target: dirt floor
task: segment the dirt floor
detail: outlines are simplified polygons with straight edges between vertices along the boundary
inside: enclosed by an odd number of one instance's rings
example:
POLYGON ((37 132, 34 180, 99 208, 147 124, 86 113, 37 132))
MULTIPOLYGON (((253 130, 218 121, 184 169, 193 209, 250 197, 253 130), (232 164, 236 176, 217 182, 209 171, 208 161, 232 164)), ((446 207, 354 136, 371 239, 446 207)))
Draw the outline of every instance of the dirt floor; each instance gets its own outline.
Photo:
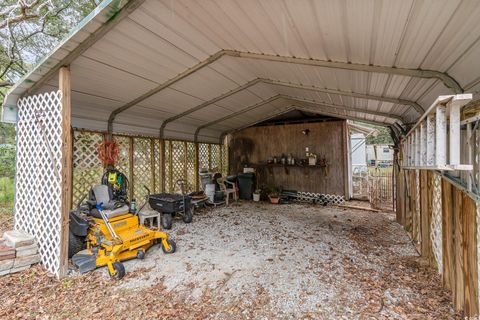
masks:
POLYGON ((439 276, 419 258, 407 235, 395 221, 393 213, 382 213, 333 207, 323 207, 300 204, 272 205, 265 203, 240 202, 229 207, 199 212, 192 224, 185 224, 180 220, 175 220, 173 230, 169 233, 177 240, 178 250, 174 255, 164 255, 158 247, 151 248, 145 260, 126 261, 127 276, 121 281, 110 280, 102 269, 86 275, 79 275, 73 272, 71 277, 60 281, 48 276, 40 267, 15 275, 0 278, 0 318, 26 318, 55 319, 59 318, 148 319, 347 319, 460 319, 461 315, 453 311, 449 292, 442 289, 439 276))

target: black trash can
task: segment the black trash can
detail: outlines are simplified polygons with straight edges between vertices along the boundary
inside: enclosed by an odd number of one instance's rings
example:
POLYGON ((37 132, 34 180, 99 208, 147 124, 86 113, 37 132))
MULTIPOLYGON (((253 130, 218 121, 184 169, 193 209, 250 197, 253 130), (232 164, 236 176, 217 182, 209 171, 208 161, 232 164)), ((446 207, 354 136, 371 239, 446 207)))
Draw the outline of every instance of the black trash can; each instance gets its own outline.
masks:
POLYGON ((248 200, 252 200, 255 186, 255 173, 239 173, 237 177, 239 185, 239 195, 240 199, 248 200))
POLYGON ((229 175, 231 176, 227 176, 226 179, 228 182, 237 183, 237 176, 235 175, 229 175))

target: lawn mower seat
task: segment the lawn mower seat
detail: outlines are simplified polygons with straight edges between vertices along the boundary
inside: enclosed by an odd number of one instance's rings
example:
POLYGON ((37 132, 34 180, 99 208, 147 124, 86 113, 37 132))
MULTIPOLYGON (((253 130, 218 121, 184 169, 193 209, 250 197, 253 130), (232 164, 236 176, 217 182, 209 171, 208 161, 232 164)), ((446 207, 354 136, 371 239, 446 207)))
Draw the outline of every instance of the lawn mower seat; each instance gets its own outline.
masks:
POLYGON ((111 189, 106 185, 99 185, 92 188, 90 192, 90 200, 88 201, 90 208, 90 215, 96 218, 102 218, 100 213, 95 206, 98 204, 102 203, 103 211, 108 218, 112 218, 129 213, 129 207, 126 203, 118 201, 113 200, 113 194, 111 189))

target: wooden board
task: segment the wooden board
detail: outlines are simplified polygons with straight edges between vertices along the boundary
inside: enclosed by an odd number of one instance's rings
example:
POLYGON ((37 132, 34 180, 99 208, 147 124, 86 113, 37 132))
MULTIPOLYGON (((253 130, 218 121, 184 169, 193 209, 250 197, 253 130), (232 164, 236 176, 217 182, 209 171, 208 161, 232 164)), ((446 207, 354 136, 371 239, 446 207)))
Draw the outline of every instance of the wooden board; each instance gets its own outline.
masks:
POLYGON ((401 169, 399 173, 398 171, 396 194, 397 192, 396 199, 397 204, 396 207, 396 221, 400 224, 404 226, 405 226, 405 210, 406 194, 406 190, 405 177, 406 171, 401 169))
POLYGON ((453 204, 453 196, 452 185, 444 179, 442 179, 442 237, 443 259, 443 284, 446 288, 451 290, 455 287, 454 264, 454 227, 453 204))
POLYGON ((243 171, 244 164, 252 164, 265 163, 269 157, 287 155, 292 154, 296 159, 305 158, 305 148, 309 147, 310 152, 316 153, 320 157, 326 157, 328 164, 328 168, 309 168, 293 167, 286 169, 282 167, 275 167, 264 169, 257 174, 258 186, 281 186, 285 188, 312 192, 345 195, 348 172, 345 165, 345 149, 347 151, 345 135, 345 120, 314 123, 278 125, 251 127, 235 133, 231 136, 229 157, 232 161, 230 168, 232 175, 243 171), (311 130, 307 136, 301 132, 306 129, 311 130))
MULTIPOLYGON (((452 299, 456 310, 463 310, 466 316, 472 317, 479 314, 478 291, 477 240, 476 203, 464 192, 451 183, 447 178, 443 177, 441 182, 442 216, 442 265, 443 285, 452 291, 452 299)), ((419 249, 420 254, 427 259, 431 265, 437 267, 433 252, 433 245, 430 237, 433 212, 434 189, 433 184, 435 172, 420 169, 420 198, 417 199, 415 176, 415 170, 403 170, 402 174, 407 178, 402 191, 398 189, 396 194, 407 199, 399 204, 404 207, 403 214, 396 219, 401 221, 407 230, 412 230, 411 236, 414 240, 418 238, 421 242, 419 249), (419 221, 420 233, 416 235, 416 220, 415 216, 416 201, 420 202, 420 216, 419 221), (411 223, 412 227, 407 227, 411 223)), ((402 186, 399 182, 398 187, 402 186)))
POLYGON ((72 205, 73 149, 73 134, 71 126, 71 80, 69 67, 62 67, 59 71, 59 88, 62 92, 62 170, 62 215, 61 219, 62 223, 60 257, 60 267, 58 277, 62 278, 66 276, 68 271, 68 256, 69 212, 72 205))
POLYGON ((433 245, 431 237, 432 229, 433 204, 433 179, 434 171, 427 171, 427 213, 428 215, 426 219, 428 224, 428 233, 427 256, 426 256, 429 260, 431 265, 438 269, 438 268, 433 250, 433 245))
POLYGON ((454 273, 455 281, 453 290, 454 304, 457 310, 464 310, 464 272, 463 249, 463 218, 464 216, 462 200, 462 192, 454 187, 453 196, 453 205, 454 227, 454 242, 453 246, 454 260, 454 273))
POLYGON ((407 205, 408 209, 405 214, 405 221, 407 230, 411 230, 411 236, 415 243, 419 242, 419 234, 416 233, 416 225, 420 222, 415 218, 416 210, 416 197, 417 193, 416 180, 416 174, 415 170, 409 170, 407 175, 408 177, 408 200, 409 200, 407 205))
POLYGON ((428 191, 428 176, 427 171, 421 169, 420 174, 420 215, 421 249, 421 255, 424 257, 429 258, 430 251, 429 250, 430 237, 429 214, 428 191))
POLYGON ((477 227, 476 220, 476 205, 474 201, 463 192, 462 197, 464 218, 463 222, 463 241, 464 245, 463 250, 464 280, 465 290, 464 294, 465 304, 464 308, 466 316, 472 317, 478 314, 478 284, 477 257, 477 250, 476 231, 477 227))

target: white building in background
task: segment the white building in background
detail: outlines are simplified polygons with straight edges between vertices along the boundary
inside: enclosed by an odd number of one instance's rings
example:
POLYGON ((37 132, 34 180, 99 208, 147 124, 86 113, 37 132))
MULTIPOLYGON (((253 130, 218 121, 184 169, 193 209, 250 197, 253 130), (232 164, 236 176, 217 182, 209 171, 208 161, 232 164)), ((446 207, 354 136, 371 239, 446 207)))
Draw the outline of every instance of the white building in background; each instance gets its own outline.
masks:
POLYGON ((350 139, 351 161, 352 167, 354 174, 358 171, 367 171, 367 160, 366 151, 365 138, 366 140, 365 134, 361 133, 353 133, 350 135, 350 139))
POLYGON ((393 146, 389 145, 367 145, 366 148, 366 157, 368 166, 389 166, 393 165, 394 151, 393 146))
POLYGON ((350 158, 351 170, 353 174, 366 173, 368 169, 366 145, 366 138, 370 136, 374 136, 374 137, 378 135, 378 130, 370 127, 365 126, 349 121, 347 121, 350 134, 350 158))

